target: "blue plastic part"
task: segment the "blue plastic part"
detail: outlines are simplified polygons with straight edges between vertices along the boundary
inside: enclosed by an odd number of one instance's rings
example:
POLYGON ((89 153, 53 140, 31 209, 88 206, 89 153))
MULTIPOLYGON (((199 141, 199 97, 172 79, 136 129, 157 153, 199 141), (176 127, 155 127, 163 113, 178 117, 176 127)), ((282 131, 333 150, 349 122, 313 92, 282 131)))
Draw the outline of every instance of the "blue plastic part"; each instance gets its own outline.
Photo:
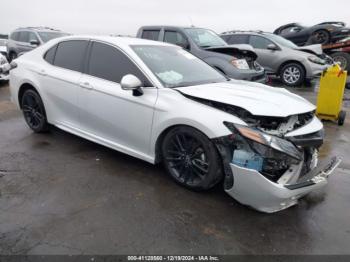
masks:
POLYGON ((255 170, 259 172, 262 171, 263 163, 263 158, 260 156, 252 152, 248 152, 244 150, 235 150, 234 153, 232 161, 232 163, 238 166, 246 168, 255 170))

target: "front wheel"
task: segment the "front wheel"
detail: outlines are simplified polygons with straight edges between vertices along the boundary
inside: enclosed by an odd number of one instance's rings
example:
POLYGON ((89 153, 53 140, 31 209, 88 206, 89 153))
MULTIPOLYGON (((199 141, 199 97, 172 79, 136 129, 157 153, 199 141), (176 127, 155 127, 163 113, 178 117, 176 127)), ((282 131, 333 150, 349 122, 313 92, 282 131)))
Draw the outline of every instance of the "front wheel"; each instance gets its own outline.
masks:
POLYGON ((27 124, 34 132, 39 133, 48 131, 49 127, 49 125, 47 121, 44 105, 38 93, 31 89, 27 89, 24 93, 22 97, 21 106, 25 120, 27 124))
POLYGON ((342 69, 350 72, 350 55, 349 53, 341 52, 337 52, 333 54, 331 54, 332 59, 333 57, 334 62, 339 63, 342 69))
POLYGON ((161 149, 162 153, 163 163, 170 176, 178 183, 190 189, 201 191, 202 190, 207 190, 215 186, 222 178, 223 174, 221 166, 221 159, 214 144, 203 134, 195 129, 190 127, 180 126, 169 131, 164 138, 161 149))
POLYGON ((285 65, 284 65, 280 71, 280 77, 282 81, 285 85, 294 87, 296 86, 300 86, 305 80, 305 69, 300 65, 296 63, 290 63, 285 65))

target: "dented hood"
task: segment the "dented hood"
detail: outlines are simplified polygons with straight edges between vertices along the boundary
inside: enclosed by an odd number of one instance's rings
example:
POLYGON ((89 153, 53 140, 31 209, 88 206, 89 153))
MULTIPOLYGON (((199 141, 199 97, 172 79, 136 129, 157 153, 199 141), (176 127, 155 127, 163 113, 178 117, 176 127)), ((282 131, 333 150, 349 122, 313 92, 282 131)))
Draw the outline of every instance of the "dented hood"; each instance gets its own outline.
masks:
POLYGON ((298 50, 306 52, 317 55, 322 55, 323 53, 322 46, 320 44, 317 44, 313 45, 306 46, 300 47, 299 47, 295 50, 298 50))
POLYGON ((207 84, 203 85, 174 88, 182 93, 189 96, 200 98, 232 105, 243 108, 254 115, 280 117, 286 117, 292 115, 305 113, 315 110, 315 106, 303 98, 288 91, 282 88, 276 88, 261 84, 245 81, 232 80, 227 82, 207 84))
POLYGON ((229 45, 217 47, 211 47, 205 48, 205 50, 234 56, 238 54, 251 57, 256 61, 257 55, 254 50, 253 47, 247 44, 238 44, 236 45, 229 45))

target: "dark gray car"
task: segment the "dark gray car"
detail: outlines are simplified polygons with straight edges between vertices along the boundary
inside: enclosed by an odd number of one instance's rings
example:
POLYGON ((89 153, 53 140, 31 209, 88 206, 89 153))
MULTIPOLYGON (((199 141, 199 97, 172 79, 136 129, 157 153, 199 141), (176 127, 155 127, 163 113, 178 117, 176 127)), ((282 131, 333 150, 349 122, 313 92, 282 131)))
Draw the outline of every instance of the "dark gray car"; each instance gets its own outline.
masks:
POLYGON ((12 32, 9 37, 7 44, 7 49, 9 61, 11 61, 16 58, 21 54, 32 50, 38 46, 52 39, 68 35, 68 34, 61 31, 46 27, 27 27, 25 28, 19 28, 12 32))
POLYGON ((165 42, 174 44, 182 47, 218 70, 228 77, 241 80, 255 81, 265 83, 266 81, 265 69, 256 62, 257 56, 252 47, 248 45, 237 47, 230 46, 224 41, 214 32, 208 29, 189 27, 163 26, 145 26, 138 29, 137 37, 145 39, 165 42))

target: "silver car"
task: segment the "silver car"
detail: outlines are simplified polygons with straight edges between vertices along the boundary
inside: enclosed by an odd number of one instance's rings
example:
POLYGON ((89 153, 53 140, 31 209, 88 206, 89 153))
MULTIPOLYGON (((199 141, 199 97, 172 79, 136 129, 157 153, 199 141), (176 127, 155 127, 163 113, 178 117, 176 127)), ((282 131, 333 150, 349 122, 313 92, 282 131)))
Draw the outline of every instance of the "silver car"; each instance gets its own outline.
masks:
POLYGON ((47 42, 52 39, 68 35, 69 34, 51 28, 45 27, 27 27, 23 28, 19 28, 14 31, 10 34, 7 46, 8 57, 9 61, 11 61, 16 58, 21 54, 30 51, 39 46, 47 42))
POLYGON ((221 36, 227 43, 232 45, 249 44, 253 46, 258 56, 257 62, 262 65, 268 73, 279 76, 283 83, 288 86, 298 86, 302 84, 306 81, 320 76, 323 71, 329 66, 329 62, 324 54, 320 45, 316 45, 301 47, 299 47, 290 41, 271 33, 246 31, 233 31, 231 32, 223 33, 221 36))

